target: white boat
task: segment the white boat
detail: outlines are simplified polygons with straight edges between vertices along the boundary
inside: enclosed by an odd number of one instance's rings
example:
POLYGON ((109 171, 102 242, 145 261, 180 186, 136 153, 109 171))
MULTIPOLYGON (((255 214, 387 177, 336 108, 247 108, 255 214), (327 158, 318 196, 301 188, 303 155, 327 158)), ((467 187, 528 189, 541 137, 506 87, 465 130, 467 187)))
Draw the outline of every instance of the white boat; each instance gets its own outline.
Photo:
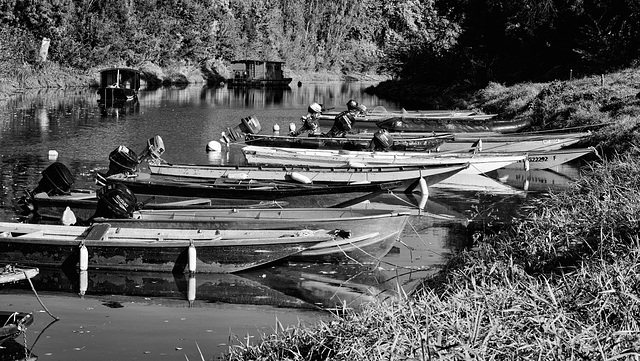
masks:
POLYGON ((468 167, 457 174, 482 174, 519 162, 524 170, 527 153, 445 153, 357 151, 322 149, 282 148, 278 147, 246 146, 242 150, 248 164, 259 165, 301 166, 310 164, 323 167, 356 168, 391 166, 438 166, 470 164, 468 167))
POLYGON ((451 165, 421 166, 370 167, 350 168, 334 168, 310 166, 295 167, 277 166, 220 166, 206 165, 172 164, 157 159, 149 161, 149 170, 152 176, 162 175, 180 179, 193 179, 208 180, 225 178, 232 179, 244 179, 297 182, 304 184, 366 184, 395 181, 407 181, 409 189, 414 189, 423 178, 427 185, 431 185, 443 180, 467 168, 468 163, 451 165))
POLYGON ((441 152, 453 152, 468 151, 472 150, 478 152, 525 152, 559 150, 574 145, 584 140, 592 134, 590 132, 570 133, 556 133, 542 134, 538 133, 524 134, 502 134, 490 132, 483 133, 455 133, 453 140, 443 143, 437 150, 441 152))
MULTIPOLYGON (((543 151, 537 151, 529 152, 527 160, 528 162, 528 169, 533 170, 542 169, 550 169, 582 157, 588 154, 594 153, 595 149, 591 147, 587 148, 576 148, 555 150, 543 151)), ((518 161, 504 167, 510 169, 519 169, 517 170, 527 169, 524 165, 524 161, 518 161)))

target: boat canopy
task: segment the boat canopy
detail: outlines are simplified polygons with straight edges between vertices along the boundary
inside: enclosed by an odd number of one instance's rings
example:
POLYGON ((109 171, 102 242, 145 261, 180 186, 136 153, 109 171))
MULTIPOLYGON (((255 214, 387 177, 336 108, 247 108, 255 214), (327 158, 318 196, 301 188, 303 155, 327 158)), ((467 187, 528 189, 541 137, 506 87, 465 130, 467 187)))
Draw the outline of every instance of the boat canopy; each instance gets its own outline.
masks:
POLYGON ((100 76, 101 82, 100 87, 103 88, 114 87, 137 90, 140 88, 140 71, 132 68, 108 68, 100 71, 100 76))

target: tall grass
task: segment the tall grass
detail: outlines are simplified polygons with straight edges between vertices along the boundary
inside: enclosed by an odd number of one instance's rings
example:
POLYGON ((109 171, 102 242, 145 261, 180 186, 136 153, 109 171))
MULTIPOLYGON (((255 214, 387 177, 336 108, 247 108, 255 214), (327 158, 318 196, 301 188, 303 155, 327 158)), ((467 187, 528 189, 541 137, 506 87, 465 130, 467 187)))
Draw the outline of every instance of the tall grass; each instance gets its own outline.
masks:
POLYGON ((595 163, 570 190, 531 201, 509 226, 496 234, 479 238, 474 248, 463 252, 452 259, 437 277, 425 281, 413 296, 366 306, 363 310, 311 327, 297 327, 279 331, 254 344, 236 343, 223 358, 227 360, 490 360, 595 360, 640 359, 640 201, 640 163, 636 154, 630 154, 608 161, 595 163))

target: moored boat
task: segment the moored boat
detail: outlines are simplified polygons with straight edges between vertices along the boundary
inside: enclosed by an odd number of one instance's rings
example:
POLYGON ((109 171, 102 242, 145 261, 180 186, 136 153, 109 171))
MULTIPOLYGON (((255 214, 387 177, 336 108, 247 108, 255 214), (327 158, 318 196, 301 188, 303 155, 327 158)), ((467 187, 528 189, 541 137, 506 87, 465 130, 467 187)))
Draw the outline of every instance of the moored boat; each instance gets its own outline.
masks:
POLYGON ((94 218, 93 223, 107 223, 114 227, 193 229, 209 229, 294 230, 317 229, 340 230, 348 233, 349 237, 333 242, 326 242, 319 245, 314 245, 289 258, 307 261, 323 261, 373 263, 385 255, 399 238, 408 220, 409 213, 390 210, 381 210, 349 208, 290 208, 286 209, 254 209, 186 210, 141 210, 132 213, 130 219, 94 218), (366 236, 376 232, 375 238, 366 236))
POLYGON ((151 160, 149 164, 149 169, 152 175, 160 175, 184 178, 209 179, 250 179, 262 181, 293 181, 305 184, 370 184, 399 181, 406 181, 410 183, 417 182, 422 178, 426 181, 427 185, 434 184, 467 168, 468 164, 458 165, 375 167, 343 168, 333 168, 309 166, 302 167, 266 166, 212 166, 206 165, 172 164, 159 160, 151 160))
MULTIPOLYGON (((360 133, 348 134, 344 137, 325 137, 318 135, 303 136, 271 135, 244 133, 245 144, 260 146, 268 146, 311 149, 334 149, 357 150, 368 150, 372 147, 371 143, 374 137, 374 133, 360 133)), ((412 135, 394 134, 388 149, 395 151, 426 151, 433 150, 447 141, 453 139, 452 134, 443 134, 433 135, 424 133, 412 135)))
POLYGON ((10 283, 33 278, 34 277, 39 274, 39 269, 34 267, 20 267, 10 264, 9 264, 4 267, 0 269, 0 284, 10 283))
POLYGON ((432 118, 407 119, 403 118, 391 118, 375 123, 380 128, 385 129, 391 132, 483 132, 512 133, 524 130, 530 127, 532 121, 528 118, 524 118, 512 120, 501 120, 493 119, 496 115, 475 115, 471 116, 432 118))
MULTIPOLYGON (((6 341, 14 339, 25 332, 27 328, 34 322, 33 313, 6 311, 0 311, 0 332, 0 346, 6 341)), ((25 356, 23 352, 22 356, 25 356)))
POLYGON ((140 86, 140 71, 129 68, 108 68, 100 71, 100 86, 97 92, 99 98, 97 102, 107 105, 118 103, 137 101, 138 93, 140 86))
POLYGON ((292 80, 290 77, 285 77, 283 72, 284 62, 280 61, 271 61, 247 59, 235 60, 231 62, 231 68, 232 76, 227 81, 227 85, 231 87, 243 86, 258 87, 287 87, 292 80))
POLYGON ((501 134, 493 132, 485 132, 481 133, 454 133, 454 139, 441 145, 438 150, 444 152, 474 151, 479 152, 525 152, 557 150, 575 145, 587 139, 592 134, 588 132, 537 133, 501 134))
MULTIPOLYGON (((230 273, 257 267, 286 258, 318 244, 338 242, 342 240, 341 232, 334 230, 249 230, 183 229, 117 228, 105 223, 96 224, 88 227, 0 222, 0 262, 19 262, 26 265, 49 267, 65 267, 96 268, 135 271, 230 273)), ((372 233, 361 238, 365 239, 374 237, 378 234, 372 233)), ((360 241, 353 237, 352 242, 360 241)))
POLYGON ((586 156, 586 155, 595 153, 595 149, 591 147, 589 148, 572 148, 556 150, 538 151, 529 152, 527 160, 528 162, 528 167, 523 166, 524 161, 519 161, 503 167, 509 169, 525 169, 527 168, 531 170, 553 168, 557 166, 577 159, 586 156))
POLYGON ((522 168, 527 158, 527 153, 445 153, 403 152, 352 151, 321 149, 315 150, 272 147, 246 146, 241 149, 248 163, 254 165, 300 166, 308 164, 325 167, 349 167, 356 168, 360 167, 409 166, 456 165, 468 164, 469 166, 457 174, 482 174, 519 162, 522 168))
MULTIPOLYGON (((357 122, 364 122, 373 123, 389 119, 395 119, 399 118, 404 119, 421 119, 425 118, 429 119, 470 117, 482 115, 473 110, 408 110, 403 109, 398 111, 392 111, 388 110, 383 106, 377 106, 372 109, 361 112, 356 116, 357 122)), ((333 121, 340 111, 326 110, 320 115, 319 120, 333 121)))

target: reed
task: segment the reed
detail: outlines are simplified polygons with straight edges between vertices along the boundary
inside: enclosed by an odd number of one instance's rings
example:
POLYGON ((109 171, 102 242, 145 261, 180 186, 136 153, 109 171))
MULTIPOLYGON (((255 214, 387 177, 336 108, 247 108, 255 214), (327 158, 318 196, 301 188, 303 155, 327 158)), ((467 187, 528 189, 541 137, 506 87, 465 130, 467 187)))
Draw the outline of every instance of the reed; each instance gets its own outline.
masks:
POLYGON ((264 336, 260 342, 235 344, 223 358, 227 360, 431 360, 506 359, 545 360, 640 359, 640 273, 637 268, 640 263, 640 202, 640 165, 635 154, 629 154, 610 161, 595 163, 571 190, 531 201, 511 223, 494 234, 475 238, 477 243, 451 260, 436 277, 427 280, 410 296, 367 305, 358 312, 350 312, 312 326, 300 325, 264 336))

